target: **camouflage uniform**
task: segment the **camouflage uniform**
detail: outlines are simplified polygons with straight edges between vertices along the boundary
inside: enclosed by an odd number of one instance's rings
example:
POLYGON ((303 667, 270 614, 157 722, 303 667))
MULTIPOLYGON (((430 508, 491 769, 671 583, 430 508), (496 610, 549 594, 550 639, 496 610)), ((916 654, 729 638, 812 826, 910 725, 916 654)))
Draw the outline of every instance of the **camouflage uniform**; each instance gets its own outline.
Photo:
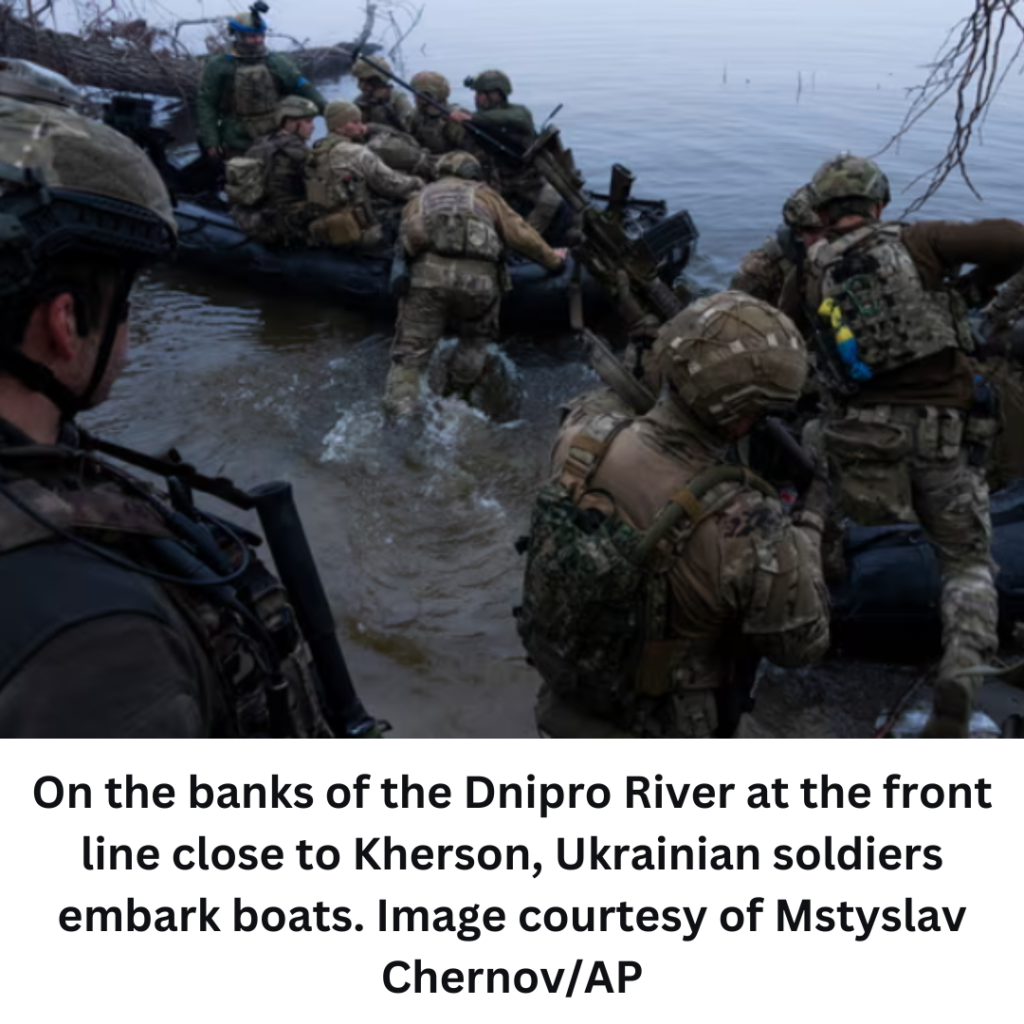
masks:
MULTIPOLYGON (((694 304, 663 327, 663 361, 670 386, 650 412, 638 418, 602 413, 563 424, 552 456, 555 492, 546 487, 536 509, 553 493, 566 493, 593 532, 600 517, 646 532, 673 503, 687 512, 686 526, 674 526, 656 548, 634 642, 643 644, 622 666, 591 663, 602 644, 580 639, 581 655, 569 664, 542 656, 543 646, 529 642, 531 610, 574 604, 573 571, 569 567, 551 584, 562 591, 544 595, 534 567, 548 553, 532 538, 519 628, 544 680, 535 710, 541 732, 555 737, 703 737, 732 734, 746 704, 758 659, 763 656, 788 667, 818 660, 828 648, 829 601, 820 570, 821 517, 809 507, 790 518, 765 485, 734 467, 726 470, 732 424, 738 430, 764 411, 765 403, 796 399, 807 371, 805 346, 791 323, 766 305, 731 291, 694 304), (593 683, 618 677, 622 682, 608 686, 593 683)), ((588 618, 597 631, 614 630, 617 612, 610 606, 594 608, 588 618)))
POLYGON ((561 258, 491 189, 482 183, 457 177, 463 158, 479 169, 475 161, 466 154, 450 154, 439 165, 440 180, 428 186, 407 205, 402 216, 400 242, 410 263, 408 293, 400 300, 386 403, 394 412, 409 412, 420 387, 420 375, 446 330, 454 330, 460 341, 449 370, 454 388, 468 394, 487 371, 488 345, 497 340, 501 296, 504 286, 502 263, 506 247, 554 271, 561 267, 561 258))
POLYGON ((774 305, 778 302, 786 277, 793 270, 793 265, 784 252, 776 237, 767 237, 762 247, 752 251, 745 256, 730 284, 731 290, 738 290, 774 305))
MULTIPOLYGON (((361 91, 355 102, 362 114, 363 122, 369 125, 384 125, 405 133, 409 132, 413 111, 412 104, 404 92, 399 92, 391 88, 386 77, 361 58, 353 65, 352 73, 359 84, 361 91), (364 87, 372 83, 378 83, 378 88, 374 89, 380 95, 372 95, 364 87)), ((387 60, 381 57, 374 57, 373 62, 389 72, 392 70, 387 60)))
POLYGON ((363 143, 348 138, 337 132, 343 125, 361 117, 354 105, 336 100, 328 105, 325 115, 331 134, 315 143, 307 167, 307 196, 310 201, 326 207, 332 214, 345 213, 354 218, 353 234, 347 243, 376 248, 391 239, 399 209, 395 204, 407 200, 424 185, 423 180, 392 169, 363 143))
MULTIPOLYGON (((819 428, 824 447, 841 483, 842 511, 864 526, 917 519, 936 552, 942 579, 943 649, 931 735, 965 734, 974 685, 958 671, 987 661, 996 651, 998 610, 990 550, 991 534, 984 454, 995 428, 990 412, 972 411, 974 391, 971 369, 964 353, 971 346, 962 301, 947 284, 963 263, 976 263, 972 282, 988 285, 1024 261, 1024 226, 996 221, 963 226, 936 222, 905 226, 847 214, 848 227, 833 229, 808 252, 803 295, 808 309, 818 311, 825 299, 834 300, 838 350, 859 384, 855 395, 833 395, 834 405, 819 428)), ((888 201, 888 183, 875 165, 855 157, 841 157, 822 166, 813 182, 821 204, 861 200, 882 205, 888 201)), ((842 536, 837 522, 831 532, 833 544, 842 536)))
MULTIPOLYGON (((473 153, 483 160, 488 168, 488 180, 509 204, 522 211, 529 224, 542 234, 548 230, 561 205, 561 197, 533 166, 506 155, 469 134, 473 153)), ((483 92, 500 91, 504 97, 500 105, 486 109, 476 109, 470 123, 515 152, 525 152, 538 137, 531 111, 523 105, 509 103, 507 97, 512 91, 511 83, 502 72, 486 71, 475 77, 473 88, 483 92)))
POLYGON ((405 133, 409 132, 413 115, 412 105, 404 93, 393 91, 387 100, 369 100, 361 96, 355 100, 363 115, 364 123, 390 127, 405 133))
POLYGON ((373 125, 368 128, 365 146, 392 169, 427 180, 433 180, 436 176, 436 160, 412 135, 383 125, 373 125))
POLYGON ((986 331, 990 340, 985 357, 977 369, 998 389, 1002 428, 992 447, 989 470, 989 485, 994 491, 1024 477, 1024 348, 1017 339, 1024 334, 1024 271, 1011 278, 1001 289, 998 295, 985 309, 986 331))
POLYGON ((232 216, 246 234, 263 244, 273 247, 303 247, 309 245, 309 225, 326 212, 325 208, 306 200, 305 170, 310 149, 299 136, 279 129, 260 140, 246 153, 246 157, 257 160, 266 165, 266 182, 263 201, 254 208, 232 207, 232 216))
POLYGON ((0 339, 0 612, 0 736, 175 737, 330 734, 308 676, 284 592, 243 541, 197 510, 173 508, 145 482, 97 457, 70 422, 77 413, 103 400, 103 382, 116 368, 114 353, 128 342, 123 313, 136 271, 173 254, 176 228, 168 191, 145 154, 118 132, 50 103, 25 104, 0 94, 0 163, 32 172, 0 182, 0 211, 9 231, 20 222, 32 248, 9 247, 0 276, 0 316, 9 328, 0 339), (89 383, 77 389, 58 380, 43 350, 25 344, 35 331, 30 318, 62 294, 77 289, 83 303, 94 290, 110 290, 102 311, 91 301, 98 322, 79 322, 92 364, 89 383), (195 587, 202 577, 220 577, 218 587, 195 587))
POLYGON ((739 290, 778 307, 787 277, 795 270, 792 253, 800 243, 794 236, 801 232, 819 231, 823 226, 810 204, 807 186, 802 186, 787 199, 783 209, 784 226, 776 236, 767 238, 762 247, 747 254, 730 284, 731 290, 739 290), (785 249, 781 240, 783 231, 788 234, 792 244, 785 249))

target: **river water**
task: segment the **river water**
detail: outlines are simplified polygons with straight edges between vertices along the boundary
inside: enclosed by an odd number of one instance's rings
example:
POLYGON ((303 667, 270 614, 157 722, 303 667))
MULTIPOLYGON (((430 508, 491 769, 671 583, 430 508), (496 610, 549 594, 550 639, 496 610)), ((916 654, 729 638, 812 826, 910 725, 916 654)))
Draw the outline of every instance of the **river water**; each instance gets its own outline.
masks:
MULTIPOLYGON (((101 435, 157 453, 172 446, 207 472, 230 475, 245 487, 274 477, 292 480, 355 679, 368 709, 392 722, 400 736, 530 736, 536 677, 525 662, 512 622, 523 566, 512 545, 525 528, 534 491, 543 478, 558 405, 592 380, 567 332, 520 333, 506 339, 527 394, 520 421, 498 425, 456 402, 437 407, 417 439, 383 431, 380 407, 392 323, 330 305, 272 295, 173 269, 145 279, 133 304, 133 360, 109 402, 86 419, 101 435)), ((864 0, 854 8, 817 0, 719 0, 714 4, 635 0, 627 5, 578 0, 471 5, 455 0, 429 0, 421 22, 403 48, 405 70, 441 70, 455 83, 487 67, 505 68, 515 82, 515 96, 541 120, 560 102, 558 123, 591 182, 604 186, 611 162, 624 161, 638 177, 637 191, 692 212, 702 236, 690 273, 702 286, 723 287, 742 255, 775 228, 783 198, 840 148, 870 154, 883 147, 905 113, 907 88, 920 82, 947 29, 972 6, 968 0, 864 0)), ((971 159, 983 204, 955 183, 926 209, 930 217, 1018 216, 1020 79, 1013 75, 971 159)), ((942 154, 948 122, 940 113, 882 159, 897 193, 942 154)), ((362 16, 316 0, 299 11, 274 11, 281 32, 322 41, 354 37, 362 16)), ((827 703, 826 684, 803 681, 807 705, 827 703)), ((331 96, 352 96, 355 84, 349 78, 326 89, 331 96)), ((456 84, 453 97, 469 105, 473 96, 456 84)))

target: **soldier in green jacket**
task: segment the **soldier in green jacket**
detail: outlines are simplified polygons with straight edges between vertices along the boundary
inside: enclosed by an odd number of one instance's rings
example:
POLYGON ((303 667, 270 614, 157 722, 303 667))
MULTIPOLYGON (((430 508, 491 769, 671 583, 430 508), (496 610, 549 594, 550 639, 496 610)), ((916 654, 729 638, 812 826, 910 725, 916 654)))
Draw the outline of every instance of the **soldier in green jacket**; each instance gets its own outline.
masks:
POLYGON ((277 128, 276 111, 279 102, 285 95, 296 94, 312 101, 322 114, 326 102, 321 93, 302 75, 289 58, 281 54, 267 52, 265 45, 266 24, 256 9, 230 18, 228 23, 232 41, 232 52, 213 57, 205 64, 197 101, 199 144, 210 156, 228 158, 244 154, 256 139, 277 128))
MULTIPOLYGON (((537 134, 532 113, 524 106, 508 102, 513 88, 509 77, 501 70, 488 70, 466 80, 466 85, 475 91, 476 112, 472 113, 457 109, 450 114, 453 121, 481 129, 491 138, 515 153, 525 152, 536 139, 537 134)), ((530 226, 543 235, 549 228, 561 204, 560 196, 536 169, 494 147, 488 147, 475 136, 490 164, 490 182, 514 208, 525 216, 530 226)))

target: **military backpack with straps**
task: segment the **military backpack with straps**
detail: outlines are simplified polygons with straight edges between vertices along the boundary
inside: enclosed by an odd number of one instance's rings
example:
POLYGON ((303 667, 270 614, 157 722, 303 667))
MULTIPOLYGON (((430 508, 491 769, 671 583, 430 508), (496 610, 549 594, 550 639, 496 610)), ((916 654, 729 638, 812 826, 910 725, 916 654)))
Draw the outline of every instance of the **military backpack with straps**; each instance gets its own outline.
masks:
POLYGON ((700 499, 712 489, 730 483, 768 487, 739 466, 716 466, 693 479, 686 488, 673 495, 647 530, 641 530, 596 507, 581 508, 581 501, 590 494, 608 499, 607 491, 592 492, 589 485, 618 434, 634 421, 617 415, 600 415, 573 441, 560 477, 540 490, 532 514, 529 534, 516 546, 527 558, 522 605, 515 610, 518 632, 534 666, 557 693, 609 710, 628 704, 635 696, 661 697, 673 690, 673 659, 691 650, 691 642, 670 637, 670 552, 678 553, 697 525, 735 499, 735 487, 726 488, 718 499, 705 506, 700 499))

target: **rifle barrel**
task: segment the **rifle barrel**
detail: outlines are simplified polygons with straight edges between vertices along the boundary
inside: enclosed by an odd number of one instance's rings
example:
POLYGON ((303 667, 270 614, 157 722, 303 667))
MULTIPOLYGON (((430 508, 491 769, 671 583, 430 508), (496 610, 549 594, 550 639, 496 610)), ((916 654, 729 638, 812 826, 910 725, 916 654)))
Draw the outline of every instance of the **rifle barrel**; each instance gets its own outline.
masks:
POLYGON ((365 710, 356 692, 337 636, 333 616, 300 518, 293 498, 291 485, 285 482, 272 482, 255 487, 250 493, 280 578, 288 593, 325 694, 332 723, 341 735, 356 736, 372 731, 376 724, 365 710))

